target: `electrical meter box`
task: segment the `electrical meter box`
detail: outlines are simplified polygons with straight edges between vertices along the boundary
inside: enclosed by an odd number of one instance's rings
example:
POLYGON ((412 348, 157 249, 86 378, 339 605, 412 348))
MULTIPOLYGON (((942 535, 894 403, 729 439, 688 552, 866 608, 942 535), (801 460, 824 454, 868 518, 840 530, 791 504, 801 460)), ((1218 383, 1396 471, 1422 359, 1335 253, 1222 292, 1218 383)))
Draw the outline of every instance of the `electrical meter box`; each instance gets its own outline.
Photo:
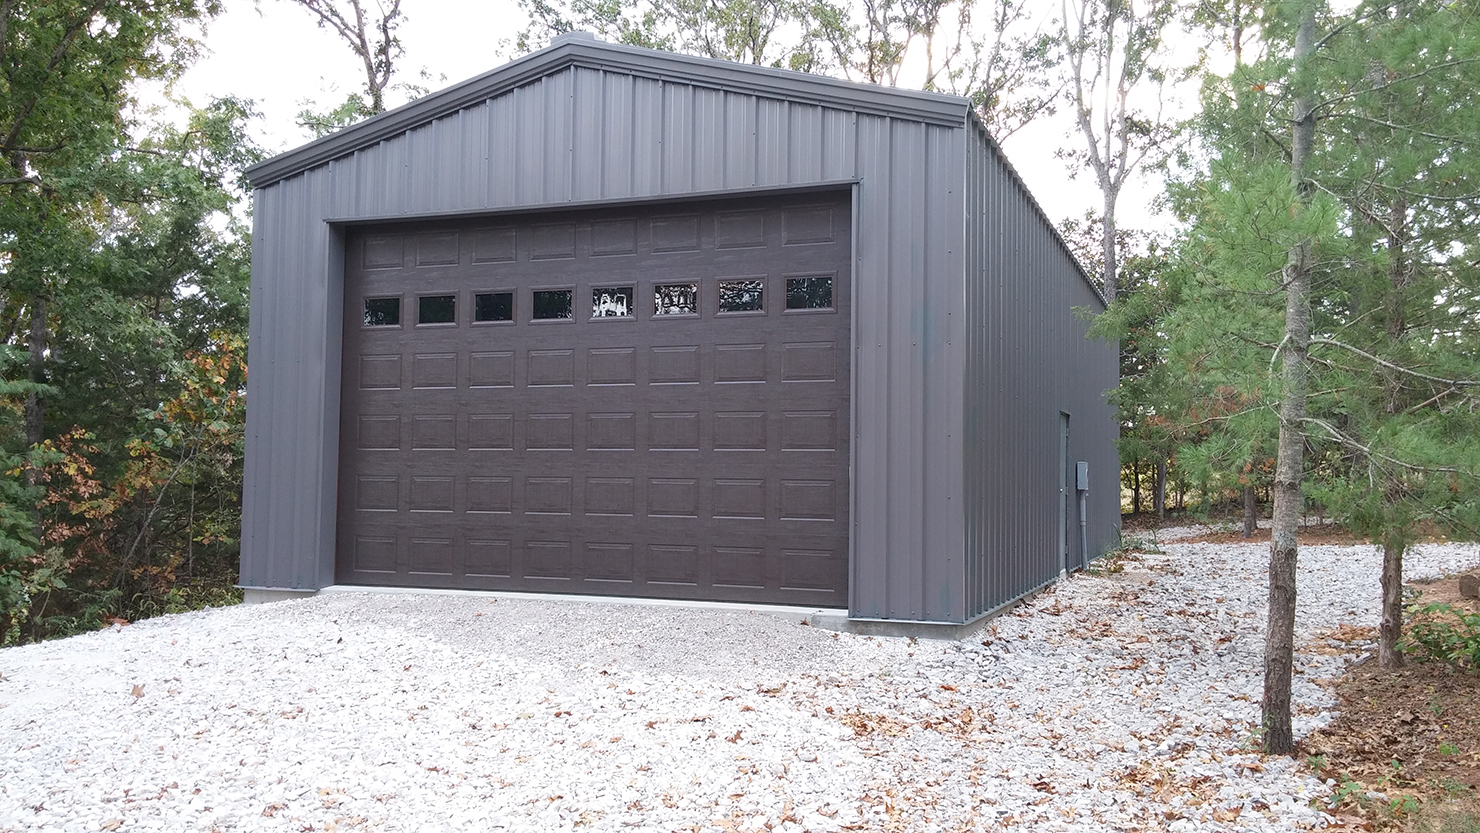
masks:
POLYGON ((1076 477, 1076 489, 1080 491, 1088 491, 1089 487, 1088 463, 1084 461, 1078 461, 1075 469, 1076 477))

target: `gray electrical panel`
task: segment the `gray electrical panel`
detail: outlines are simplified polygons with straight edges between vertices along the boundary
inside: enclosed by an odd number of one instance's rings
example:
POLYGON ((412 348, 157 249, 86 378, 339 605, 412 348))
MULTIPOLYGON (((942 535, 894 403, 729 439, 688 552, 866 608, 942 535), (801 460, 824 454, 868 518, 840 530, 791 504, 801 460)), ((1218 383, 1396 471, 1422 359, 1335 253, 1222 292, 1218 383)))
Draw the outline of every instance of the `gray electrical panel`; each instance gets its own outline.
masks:
POLYGON ((1076 489, 1080 491, 1089 491, 1088 461, 1080 461, 1076 463, 1076 489))

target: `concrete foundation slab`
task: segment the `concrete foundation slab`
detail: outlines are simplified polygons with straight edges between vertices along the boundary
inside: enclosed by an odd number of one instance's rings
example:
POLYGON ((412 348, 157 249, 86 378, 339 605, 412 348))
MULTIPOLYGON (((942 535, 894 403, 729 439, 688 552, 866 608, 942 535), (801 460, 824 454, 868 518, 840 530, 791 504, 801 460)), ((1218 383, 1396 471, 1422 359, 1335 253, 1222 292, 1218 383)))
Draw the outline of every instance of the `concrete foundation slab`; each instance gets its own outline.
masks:
POLYGON ((242 587, 243 595, 243 604, 258 604, 305 598, 315 595, 316 591, 276 588, 260 588, 242 587))

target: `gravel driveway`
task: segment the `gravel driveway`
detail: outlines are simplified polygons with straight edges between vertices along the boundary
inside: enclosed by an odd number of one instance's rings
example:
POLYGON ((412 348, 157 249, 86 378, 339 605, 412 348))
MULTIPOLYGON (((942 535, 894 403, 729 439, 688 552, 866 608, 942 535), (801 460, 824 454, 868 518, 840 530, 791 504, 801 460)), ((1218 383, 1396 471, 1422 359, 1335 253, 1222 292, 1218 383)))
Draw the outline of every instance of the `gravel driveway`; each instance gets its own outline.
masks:
MULTIPOLYGON (((1016 826, 1034 830, 1295 830, 1322 824, 1310 802, 1328 790, 1297 763, 1247 753, 1260 698, 1265 545, 1180 544, 1130 563, 1122 574, 1075 577, 959 643, 839 635, 763 615, 448 596, 340 595, 179 615, 0 653, 0 830, 416 830, 982 830, 1016 826)), ((1335 641, 1326 633, 1339 624, 1375 625, 1380 554, 1375 547, 1302 547, 1296 689, 1297 733, 1329 719, 1327 682, 1364 645, 1335 641)), ((1406 559, 1411 578, 1480 565, 1480 546, 1424 545, 1406 559)))

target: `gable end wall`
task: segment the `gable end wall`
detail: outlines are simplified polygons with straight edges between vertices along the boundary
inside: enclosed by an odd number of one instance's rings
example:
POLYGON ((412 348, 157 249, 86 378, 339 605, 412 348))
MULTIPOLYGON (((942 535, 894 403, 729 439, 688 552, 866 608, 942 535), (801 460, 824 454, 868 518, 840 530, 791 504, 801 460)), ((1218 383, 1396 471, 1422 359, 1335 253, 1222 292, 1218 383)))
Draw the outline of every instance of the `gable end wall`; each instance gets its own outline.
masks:
POLYGON ((572 66, 255 191, 246 481, 244 485, 241 584, 253 588, 316 589, 333 582, 343 255, 339 224, 369 219, 518 211, 521 207, 594 205, 731 190, 816 186, 854 180, 855 263, 852 614, 859 617, 958 622, 966 615, 961 447, 965 342, 962 182, 967 151, 966 122, 945 126, 572 66))

